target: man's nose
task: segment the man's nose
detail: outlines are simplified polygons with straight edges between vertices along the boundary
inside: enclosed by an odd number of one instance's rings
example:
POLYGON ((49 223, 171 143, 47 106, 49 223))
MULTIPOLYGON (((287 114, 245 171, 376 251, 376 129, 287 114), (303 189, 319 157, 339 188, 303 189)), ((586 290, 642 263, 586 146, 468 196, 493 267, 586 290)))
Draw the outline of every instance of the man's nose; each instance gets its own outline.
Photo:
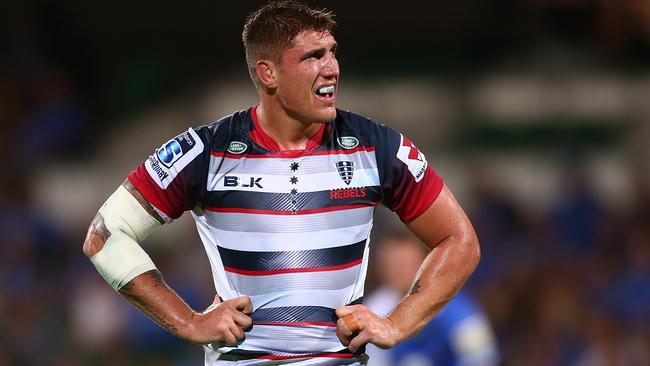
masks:
POLYGON ((323 62, 322 75, 325 77, 338 77, 339 73, 339 68, 337 59, 332 55, 327 55, 329 56, 324 57, 323 62))

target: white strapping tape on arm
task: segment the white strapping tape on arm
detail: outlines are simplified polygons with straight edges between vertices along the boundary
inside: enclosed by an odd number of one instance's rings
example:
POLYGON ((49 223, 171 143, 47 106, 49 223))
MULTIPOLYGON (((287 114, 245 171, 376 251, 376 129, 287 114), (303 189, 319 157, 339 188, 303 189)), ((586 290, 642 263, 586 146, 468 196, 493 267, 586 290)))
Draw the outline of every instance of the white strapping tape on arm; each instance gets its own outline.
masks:
POLYGON ((100 251, 90 259, 98 271, 111 286, 117 290, 137 276, 156 267, 150 257, 139 245, 153 230, 162 225, 154 217, 150 215, 130 193, 121 185, 105 202, 99 211, 104 220, 104 224, 111 234, 100 251))

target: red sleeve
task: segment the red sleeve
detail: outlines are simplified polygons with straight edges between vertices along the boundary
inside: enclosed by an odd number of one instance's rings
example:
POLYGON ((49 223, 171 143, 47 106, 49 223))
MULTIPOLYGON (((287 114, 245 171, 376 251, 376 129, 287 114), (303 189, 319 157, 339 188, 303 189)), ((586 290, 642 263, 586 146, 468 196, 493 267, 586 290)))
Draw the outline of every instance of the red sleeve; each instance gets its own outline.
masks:
POLYGON ((416 182, 410 174, 402 174, 401 179, 394 191, 395 198, 392 208, 396 212, 402 221, 407 222, 411 222, 427 210, 439 195, 443 187, 443 181, 431 167, 427 165, 424 176, 420 182, 416 182))
POLYGON ((148 202, 171 219, 177 219, 187 210, 192 209, 196 203, 207 168, 205 160, 205 144, 193 128, 188 130, 165 143, 137 168, 128 175, 129 180, 148 202))
POLYGON ((409 222, 415 219, 427 210, 439 195, 443 187, 443 181, 428 163, 424 155, 407 137, 392 129, 387 129, 382 150, 379 157, 383 160, 381 165, 383 173, 382 182, 382 189, 384 193, 384 204, 390 209, 396 212, 402 221, 409 222))

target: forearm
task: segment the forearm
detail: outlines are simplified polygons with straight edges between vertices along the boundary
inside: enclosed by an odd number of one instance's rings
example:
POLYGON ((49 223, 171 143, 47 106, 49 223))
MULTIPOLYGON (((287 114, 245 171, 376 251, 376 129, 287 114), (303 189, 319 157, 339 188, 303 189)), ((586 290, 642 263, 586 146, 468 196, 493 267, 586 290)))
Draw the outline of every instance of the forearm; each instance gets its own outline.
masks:
POLYGON ((388 317, 397 328, 396 343, 403 341, 421 330, 431 319, 437 315, 452 298, 456 295, 478 264, 480 253, 478 243, 474 235, 451 237, 444 240, 433 248, 421 266, 410 292, 398 305, 388 317))
POLYGON ((171 333, 183 338, 187 339, 192 332, 191 328, 192 320, 196 314, 187 303, 182 300, 179 295, 166 284, 158 270, 151 270, 137 276, 118 290, 127 300, 159 325, 171 333))
POLYGON ((165 282, 148 255, 140 247, 139 242, 163 222, 152 207, 127 180, 103 205, 90 226, 83 247, 86 254, 109 284, 117 290, 130 302, 158 324, 173 334, 186 338, 190 321, 195 313, 165 282))
POLYGON ((205 311, 198 313, 191 309, 165 282, 148 255, 142 249, 139 244, 152 230, 160 226, 164 221, 128 180, 103 205, 90 226, 82 250, 91 260, 101 275, 130 302, 159 325, 173 334, 192 342, 200 344, 214 343, 233 346, 244 337, 244 330, 253 325, 250 316, 252 309, 250 298, 243 296, 222 302, 217 294, 213 303, 205 311))

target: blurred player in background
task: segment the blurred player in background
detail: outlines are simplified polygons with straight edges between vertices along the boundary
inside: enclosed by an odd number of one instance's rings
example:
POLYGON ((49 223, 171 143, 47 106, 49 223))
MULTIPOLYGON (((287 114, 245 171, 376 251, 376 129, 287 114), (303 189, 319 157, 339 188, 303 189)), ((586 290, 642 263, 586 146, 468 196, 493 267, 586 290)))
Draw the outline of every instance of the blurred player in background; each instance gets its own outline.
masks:
MULTIPOLYGON (((366 349, 370 366, 488 366, 499 364, 499 355, 496 342, 490 325, 478 305, 467 291, 462 290, 442 311, 417 334, 389 350, 382 350, 372 345, 366 349)), ((381 316, 388 315, 408 292, 419 268, 428 253, 414 236, 403 234, 390 234, 381 239, 379 245, 374 246, 376 259, 373 263, 377 271, 381 285, 364 300, 364 304, 373 312, 381 316)))
POLYGON ((367 359, 362 350, 368 342, 382 348, 391 348, 420 331, 458 291, 479 262, 479 247, 473 228, 455 198, 413 143, 399 132, 352 113, 335 108, 339 79, 333 14, 291 2, 273 2, 250 14, 244 27, 243 38, 249 70, 260 97, 258 105, 205 126, 190 129, 167 142, 137 168, 100 209, 88 231, 83 250, 106 280, 134 305, 168 331, 189 341, 205 345, 205 365, 303 365, 357 365, 367 359), (369 251, 369 237, 374 209, 380 202, 396 212, 405 224, 431 249, 409 293, 388 317, 378 316, 361 304, 369 251), (201 313, 190 308, 168 285, 139 244, 152 230, 179 217, 190 209, 211 264, 216 294, 214 303, 201 313))

